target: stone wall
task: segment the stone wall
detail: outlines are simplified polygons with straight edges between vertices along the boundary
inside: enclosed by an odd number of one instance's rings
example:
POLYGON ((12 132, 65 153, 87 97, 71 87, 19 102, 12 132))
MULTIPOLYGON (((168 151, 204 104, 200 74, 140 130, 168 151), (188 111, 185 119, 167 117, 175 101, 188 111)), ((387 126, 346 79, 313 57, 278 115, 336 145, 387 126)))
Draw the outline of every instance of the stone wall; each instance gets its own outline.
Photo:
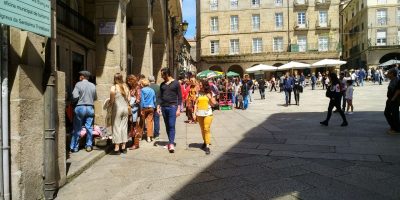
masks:
POLYGON ((11 28, 10 49, 9 81, 10 91, 10 128, 11 150, 11 185, 12 199, 38 199, 43 198, 43 189, 44 185, 43 178, 43 163, 44 157, 43 153, 44 143, 44 96, 43 98, 45 82, 43 79, 44 65, 44 49, 42 44, 46 42, 45 38, 26 32, 11 28))

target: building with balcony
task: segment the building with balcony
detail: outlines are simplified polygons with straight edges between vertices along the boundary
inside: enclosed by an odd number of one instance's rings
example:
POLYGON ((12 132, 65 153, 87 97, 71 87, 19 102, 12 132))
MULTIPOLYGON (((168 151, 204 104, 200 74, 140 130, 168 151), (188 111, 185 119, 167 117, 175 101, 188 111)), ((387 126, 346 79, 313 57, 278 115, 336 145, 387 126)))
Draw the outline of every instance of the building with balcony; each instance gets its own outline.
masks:
POLYGON ((87 70, 92 73, 91 81, 96 84, 97 96, 94 107, 95 111, 95 124, 104 126, 106 113, 103 109, 103 103, 108 97, 115 73, 122 73, 125 78, 127 74, 143 74, 147 77, 152 74, 161 82, 160 73, 161 67, 168 67, 176 71, 179 65, 177 52, 181 52, 183 33, 182 26, 182 0, 133 0, 53 0, 45 2, 51 3, 51 11, 54 27, 52 34, 54 40, 28 31, 12 27, 5 27, 1 26, 0 35, 8 37, 0 37, 0 43, 9 48, 1 48, 0 55, 2 69, 7 68, 8 73, 1 79, 8 80, 9 99, 4 99, 9 106, 9 110, 1 112, 9 112, 9 118, 1 119, 3 128, 8 123, 9 129, 10 147, 6 147, 10 153, 10 170, 3 173, 10 176, 10 190, 5 193, 13 199, 53 199, 54 192, 66 183, 67 178, 67 157, 69 149, 68 136, 71 132, 73 107, 71 93, 78 78, 78 71, 87 70), (45 173, 50 168, 54 170, 53 179, 49 182, 45 173), (46 141, 54 141, 51 152, 46 141), (53 124, 56 129, 48 129, 46 124, 53 124), (51 161, 46 160, 50 155, 55 158, 51 161), (7 50, 8 53, 3 53, 3 49, 7 50))
POLYGON ((311 64, 312 63, 325 58, 338 59, 341 53, 339 35, 339 0, 273 0, 269 1, 263 0, 215 0, 205 1, 197 0, 197 53, 199 57, 198 66, 200 70, 211 69, 227 72, 232 71, 243 74, 246 69, 260 63, 279 66, 290 61, 297 61, 311 64))
POLYGON ((379 0, 375 1, 357 0, 352 0, 347 2, 347 5, 342 9, 340 13, 342 24, 341 32, 343 43, 343 59, 348 61, 347 66, 351 68, 358 67, 375 67, 381 63, 385 62, 391 59, 400 59, 400 0, 379 0))

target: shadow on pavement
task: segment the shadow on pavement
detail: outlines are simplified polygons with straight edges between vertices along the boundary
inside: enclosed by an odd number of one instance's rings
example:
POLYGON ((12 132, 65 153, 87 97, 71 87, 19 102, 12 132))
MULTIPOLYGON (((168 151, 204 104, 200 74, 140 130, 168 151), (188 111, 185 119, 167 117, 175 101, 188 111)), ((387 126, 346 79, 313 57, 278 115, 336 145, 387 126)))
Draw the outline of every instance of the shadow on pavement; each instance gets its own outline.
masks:
MULTIPOLYGON (((385 133, 388 127, 382 112, 357 112, 352 115, 348 115, 349 127, 340 127, 341 119, 339 114, 334 113, 327 128, 318 124, 326 118, 326 112, 282 113, 270 115, 264 122, 257 124, 240 124, 240 120, 257 123, 255 119, 266 118, 261 114, 247 115, 247 112, 237 111, 226 111, 231 113, 229 122, 214 121, 214 123, 226 123, 224 129, 219 131, 230 131, 230 134, 235 134, 235 129, 245 128, 249 126, 256 127, 248 130, 243 135, 232 135, 232 137, 243 137, 238 143, 225 143, 218 139, 220 133, 213 131, 212 135, 218 144, 211 146, 212 156, 204 158, 213 160, 193 179, 171 195, 173 199, 315 199, 400 199, 400 193, 398 186, 400 182, 400 136, 390 136, 385 133)), ((188 146, 196 152, 202 143, 193 143, 188 146)))

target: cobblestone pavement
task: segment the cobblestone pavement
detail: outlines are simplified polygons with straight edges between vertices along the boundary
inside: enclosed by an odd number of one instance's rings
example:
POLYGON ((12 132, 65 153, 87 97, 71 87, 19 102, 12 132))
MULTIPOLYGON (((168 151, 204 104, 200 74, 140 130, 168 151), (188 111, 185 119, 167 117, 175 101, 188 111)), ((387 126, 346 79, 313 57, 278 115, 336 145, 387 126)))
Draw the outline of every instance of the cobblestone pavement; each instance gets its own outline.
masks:
MULTIPOLYGON (((261 100, 257 90, 248 110, 216 111, 212 129, 212 138, 211 155, 206 156, 200 148, 202 141, 198 125, 182 123, 186 118, 182 115, 177 122, 177 144, 176 153, 170 155, 164 147, 142 141, 141 149, 130 151, 125 155, 117 156, 107 155, 78 177, 59 191, 57 199, 241 199, 349 199, 353 200, 382 199, 400 199, 400 136, 391 136, 386 134, 388 127, 383 115, 387 85, 376 85, 368 84, 364 87, 355 87, 355 114, 348 115, 349 127, 340 127, 341 121, 339 114, 334 114, 328 127, 319 126, 319 122, 325 118, 328 101, 322 89, 311 91, 309 87, 302 93, 300 106, 293 105, 283 108, 284 97, 283 93, 267 92, 267 100, 261 100)), ((162 131, 162 141, 166 141, 166 133, 162 131)))

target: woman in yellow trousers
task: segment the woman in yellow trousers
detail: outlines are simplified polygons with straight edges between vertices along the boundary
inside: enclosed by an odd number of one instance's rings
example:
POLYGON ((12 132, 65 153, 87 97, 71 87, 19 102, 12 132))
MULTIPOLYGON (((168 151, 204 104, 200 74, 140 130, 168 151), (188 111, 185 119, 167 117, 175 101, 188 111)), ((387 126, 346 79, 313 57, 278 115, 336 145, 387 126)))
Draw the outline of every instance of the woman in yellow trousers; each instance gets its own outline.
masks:
POLYGON ((194 119, 198 121, 200 126, 204 143, 203 144, 202 148, 208 156, 209 153, 210 155, 210 148, 209 148, 211 137, 210 129, 213 118, 212 107, 217 104, 217 103, 211 92, 211 88, 208 82, 207 81, 204 81, 200 82, 200 87, 199 94, 197 98, 195 103, 193 115, 194 119))

